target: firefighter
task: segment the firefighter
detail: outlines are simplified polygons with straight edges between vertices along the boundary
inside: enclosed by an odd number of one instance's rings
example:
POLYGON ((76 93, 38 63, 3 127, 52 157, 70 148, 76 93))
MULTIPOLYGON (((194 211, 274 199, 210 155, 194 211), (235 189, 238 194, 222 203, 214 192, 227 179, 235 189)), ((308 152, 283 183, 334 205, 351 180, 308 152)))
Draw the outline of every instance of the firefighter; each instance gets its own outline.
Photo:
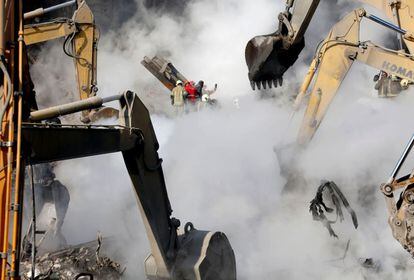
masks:
POLYGON ((378 92, 378 96, 383 98, 392 97, 398 96, 401 92, 402 90, 407 89, 403 87, 404 83, 402 83, 402 80, 397 77, 393 75, 389 75, 385 72, 381 71, 380 74, 375 75, 374 79, 375 83, 376 81, 375 88, 378 92))
POLYGON ((197 93, 197 97, 201 99, 203 94, 203 89, 206 88, 206 87, 203 80, 200 80, 195 86, 197 93))
POLYGON ((193 81, 189 81, 188 83, 187 81, 184 88, 187 94, 187 100, 193 104, 195 104, 197 100, 198 96, 198 94, 197 89, 193 81))
POLYGON ((187 81, 185 84, 184 88, 187 94, 186 105, 187 103, 186 109, 186 113, 197 111, 197 104, 200 99, 198 93, 196 86, 194 82, 195 81, 187 81))
POLYGON ((217 84, 215 84, 214 89, 209 90, 202 80, 197 84, 198 86, 199 94, 201 102, 199 102, 198 107, 198 109, 199 111, 208 106, 216 105, 216 101, 215 99, 211 99, 210 96, 216 92, 217 88, 217 84))
POLYGON ((182 115, 182 114, 184 110, 184 98, 185 100, 187 94, 186 93, 183 86, 183 82, 180 80, 179 79, 176 83, 176 87, 173 88, 171 94, 172 105, 173 105, 175 112, 176 115, 182 115))

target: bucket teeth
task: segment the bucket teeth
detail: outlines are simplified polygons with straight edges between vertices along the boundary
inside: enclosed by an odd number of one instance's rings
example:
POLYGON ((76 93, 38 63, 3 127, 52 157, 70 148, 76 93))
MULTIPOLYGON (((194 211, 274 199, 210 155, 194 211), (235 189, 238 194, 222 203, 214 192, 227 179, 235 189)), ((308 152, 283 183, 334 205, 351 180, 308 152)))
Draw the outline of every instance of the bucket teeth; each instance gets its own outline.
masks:
POLYGON ((278 78, 279 85, 282 86, 283 84, 283 78, 278 78))
POLYGON ((252 90, 255 90, 256 89, 256 85, 254 81, 250 81, 251 86, 252 90))
POLYGON ((250 82, 250 83, 252 90, 256 90, 256 88, 259 90, 264 89, 268 89, 266 88, 272 89, 273 87, 277 88, 278 86, 282 86, 283 82, 283 79, 281 78, 277 78, 273 80, 251 81, 250 82))

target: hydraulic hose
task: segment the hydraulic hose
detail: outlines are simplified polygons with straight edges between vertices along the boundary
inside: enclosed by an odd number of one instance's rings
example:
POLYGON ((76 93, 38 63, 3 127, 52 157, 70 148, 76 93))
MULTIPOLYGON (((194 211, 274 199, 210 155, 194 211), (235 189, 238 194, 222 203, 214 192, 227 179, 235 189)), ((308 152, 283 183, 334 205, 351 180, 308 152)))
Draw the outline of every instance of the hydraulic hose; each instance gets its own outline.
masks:
POLYGON ((10 100, 12 96, 12 84, 10 76, 5 66, 4 61, 3 59, 0 59, 0 68, 6 78, 7 82, 7 90, 8 90, 5 103, 3 104, 5 105, 0 108, 0 131, 1 133, 3 129, 2 125, 4 116, 7 109, 10 103, 10 100))

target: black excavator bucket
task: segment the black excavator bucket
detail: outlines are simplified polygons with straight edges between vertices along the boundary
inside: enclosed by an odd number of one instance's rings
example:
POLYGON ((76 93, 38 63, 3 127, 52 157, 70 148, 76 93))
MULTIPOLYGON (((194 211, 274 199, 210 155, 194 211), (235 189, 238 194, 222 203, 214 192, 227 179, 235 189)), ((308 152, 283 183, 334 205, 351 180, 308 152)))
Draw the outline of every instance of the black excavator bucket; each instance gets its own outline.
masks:
POLYGON ((303 37, 298 43, 289 44, 286 37, 278 32, 272 34, 256 36, 248 42, 245 51, 245 57, 249 72, 248 76, 253 90, 258 89, 275 86, 273 87, 281 86, 283 81, 283 75, 289 67, 294 64, 305 45, 303 37))
POLYGON ((278 17, 278 29, 272 34, 256 36, 248 42, 245 52, 246 61, 249 71, 249 77, 253 91, 257 87, 258 89, 281 85, 283 80, 283 75, 296 61, 300 52, 301 52, 305 45, 304 35, 317 8, 320 0, 311 0, 303 1, 287 0, 285 11, 281 12, 278 17))

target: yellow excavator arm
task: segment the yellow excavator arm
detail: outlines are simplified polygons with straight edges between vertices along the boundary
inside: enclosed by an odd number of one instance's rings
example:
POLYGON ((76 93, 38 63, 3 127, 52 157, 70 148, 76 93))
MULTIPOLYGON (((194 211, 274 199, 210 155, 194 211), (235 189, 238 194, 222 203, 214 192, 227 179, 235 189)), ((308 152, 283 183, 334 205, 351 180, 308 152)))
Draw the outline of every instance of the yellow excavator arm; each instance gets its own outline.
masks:
MULTIPOLYGON (((369 42, 360 42, 359 37, 361 20, 366 17, 378 22, 378 18, 372 15, 368 15, 364 9, 357 9, 346 16, 332 28, 328 36, 321 45, 312 63, 295 102, 296 109, 301 103, 312 81, 314 80, 314 84, 309 96, 309 101, 301 127, 298 138, 298 143, 303 145, 308 143, 312 138, 326 113, 328 108, 350 68, 355 60, 360 61, 370 66, 410 82, 414 82, 414 57, 408 54, 387 49, 369 42)), ((402 33, 404 33, 404 30, 400 30, 396 27, 382 21, 382 24, 402 33)), ((405 32, 404 36, 408 38, 409 33, 405 32)))
MULTIPOLYGON (((31 45, 52 40, 59 38, 65 37, 64 50, 67 55, 73 58, 75 66, 78 88, 80 99, 84 99, 95 96, 97 91, 97 46, 99 38, 99 32, 95 25, 93 13, 87 4, 84 0, 77 0, 78 7, 74 14, 72 19, 66 18, 61 18, 45 23, 33 24, 25 25, 24 30, 24 40, 27 45, 31 45)), ((30 11, 25 18, 31 17, 39 14, 30 11)))

